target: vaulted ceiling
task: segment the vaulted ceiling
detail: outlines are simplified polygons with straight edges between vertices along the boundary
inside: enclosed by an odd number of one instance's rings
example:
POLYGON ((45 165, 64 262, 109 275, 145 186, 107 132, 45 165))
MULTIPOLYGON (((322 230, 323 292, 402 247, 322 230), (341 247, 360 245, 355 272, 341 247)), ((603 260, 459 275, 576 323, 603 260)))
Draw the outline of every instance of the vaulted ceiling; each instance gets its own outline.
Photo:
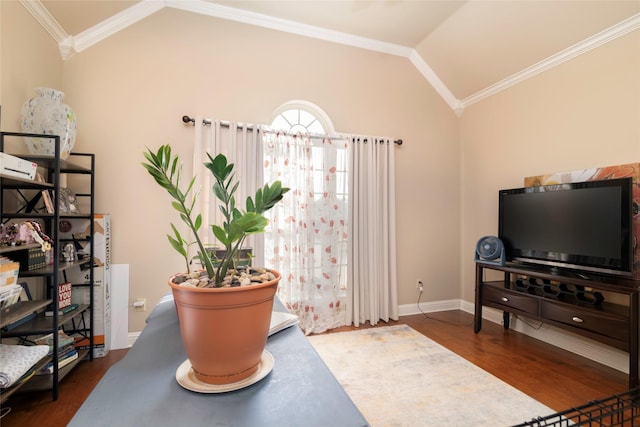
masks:
MULTIPOLYGON (((640 28, 640 0, 510 0, 262 0, 258 1, 172 0, 115 1, 110 0, 19 0, 58 42, 64 59, 85 49, 117 31, 165 7, 175 8, 220 18, 232 20, 406 57, 423 75, 454 110, 460 112, 470 104, 621 36, 640 28)), ((640 50, 629 54, 640 54, 640 50)))

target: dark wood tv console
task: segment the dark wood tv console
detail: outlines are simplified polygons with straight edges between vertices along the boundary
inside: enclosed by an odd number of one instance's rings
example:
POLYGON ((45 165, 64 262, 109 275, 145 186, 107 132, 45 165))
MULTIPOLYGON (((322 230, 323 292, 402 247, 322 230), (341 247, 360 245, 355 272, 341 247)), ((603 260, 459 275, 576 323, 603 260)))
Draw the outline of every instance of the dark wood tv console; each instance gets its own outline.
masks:
POLYGON ((639 303, 640 281, 629 279, 595 275, 590 273, 584 275, 548 270, 542 267, 531 267, 518 264, 497 265, 486 263, 476 262, 474 333, 480 332, 482 325, 482 307, 486 306, 502 310, 504 328, 508 330, 510 313, 537 320, 614 347, 629 353, 629 389, 639 386, 639 303), (600 300, 601 292, 619 294, 616 299, 626 299, 627 305, 600 300), (504 280, 490 281, 485 280, 485 270, 493 270, 503 273, 504 280))

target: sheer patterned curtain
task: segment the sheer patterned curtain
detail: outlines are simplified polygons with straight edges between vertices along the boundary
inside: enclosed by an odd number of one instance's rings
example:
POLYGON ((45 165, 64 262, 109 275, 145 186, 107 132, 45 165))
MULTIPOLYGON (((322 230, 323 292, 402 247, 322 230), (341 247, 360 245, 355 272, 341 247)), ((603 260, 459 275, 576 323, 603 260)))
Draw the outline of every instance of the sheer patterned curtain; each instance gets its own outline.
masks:
POLYGON ((270 230, 265 254, 267 265, 281 272, 283 276, 279 284, 278 295, 289 311, 299 316, 301 328, 308 334, 321 332, 347 324, 347 293, 346 284, 347 270, 348 156, 348 140, 315 138, 307 135, 279 132, 264 132, 265 182, 280 180, 291 189, 280 204, 267 213, 270 217, 270 230))
MULTIPOLYGON (((218 202, 211 190, 214 181, 209 170, 204 167, 204 163, 209 161, 207 153, 214 157, 218 154, 224 154, 227 158, 229 163, 235 163, 234 172, 240 183, 236 195, 236 206, 244 209, 247 196, 254 196, 257 188, 262 186, 263 178, 262 132, 261 127, 257 125, 211 120, 211 124, 204 124, 202 116, 195 116, 195 133, 193 167, 197 177, 196 188, 200 188, 200 212, 203 217, 202 239, 205 244, 215 245, 216 241, 211 230, 210 224, 221 224, 223 219, 222 215, 218 207, 218 202)), ((254 258, 253 265, 264 265, 264 239, 262 235, 248 236, 245 246, 253 249, 254 258)))
POLYGON ((349 267, 348 284, 350 303, 349 321, 356 326, 368 320, 373 326, 380 320, 398 319, 396 264, 395 191, 394 141, 382 138, 353 136, 350 155, 349 210, 349 254, 348 263, 349 267))

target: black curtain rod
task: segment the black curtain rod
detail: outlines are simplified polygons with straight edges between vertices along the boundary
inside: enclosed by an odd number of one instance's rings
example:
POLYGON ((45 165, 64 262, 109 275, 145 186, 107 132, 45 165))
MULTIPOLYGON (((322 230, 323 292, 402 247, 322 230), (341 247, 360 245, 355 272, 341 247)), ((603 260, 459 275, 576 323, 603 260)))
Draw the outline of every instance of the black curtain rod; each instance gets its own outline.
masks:
MULTIPOLYGON (((194 123, 195 126, 195 118, 190 117, 187 115, 182 115, 182 120, 185 124, 190 123, 194 123)), ((393 142, 399 146, 400 146, 404 143, 402 139, 398 139, 393 142)), ((205 119, 203 119, 203 124, 206 125, 210 125, 213 123, 209 120, 205 119)), ((222 122, 219 124, 223 127, 228 127, 229 125, 228 123, 222 122)), ((252 129, 252 127, 248 127, 248 129, 252 129)), ((364 142, 366 143, 367 141, 365 138, 364 142)))
MULTIPOLYGON (((403 144, 403 140, 402 139, 399 139, 392 141, 399 146, 403 144)), ((360 142, 360 138, 357 138, 353 137, 350 139, 354 142, 360 142)), ((368 139, 366 138, 365 138, 361 140, 366 144, 368 143, 368 139)))
MULTIPOLYGON (((188 123, 192 122, 195 126, 195 118, 192 118, 187 115, 183 115, 185 116, 182 116, 182 120, 184 123, 188 123)), ((203 124, 206 125, 211 125, 211 121, 206 119, 203 119, 203 124)), ((223 126, 228 126, 228 124, 222 123, 220 124, 223 126)))

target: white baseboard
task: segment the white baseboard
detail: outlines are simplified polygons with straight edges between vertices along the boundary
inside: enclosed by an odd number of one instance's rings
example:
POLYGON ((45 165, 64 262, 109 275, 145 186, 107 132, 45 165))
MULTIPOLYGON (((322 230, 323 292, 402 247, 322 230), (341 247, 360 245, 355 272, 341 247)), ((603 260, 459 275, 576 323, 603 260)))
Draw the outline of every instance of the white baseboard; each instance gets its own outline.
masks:
POLYGON ((130 348, 135 342, 140 335, 141 333, 140 331, 138 332, 129 332, 128 335, 127 340, 128 338, 128 347, 130 348))
MULTIPOLYGON (((512 315, 509 327, 514 330, 589 359, 625 373, 629 372, 629 354, 620 350, 543 323, 537 330, 512 315)), ((463 300, 446 300, 440 301, 417 304, 399 305, 399 315, 402 316, 425 313, 459 309, 472 314, 476 311, 474 304, 463 300)), ((503 324, 502 311, 483 306, 483 319, 499 324, 503 324)), ((540 322, 526 319, 531 324, 537 328, 540 322)))
POLYGON ((417 304, 408 304, 399 306, 399 316, 403 316, 410 315, 433 312, 456 310, 463 310, 461 304, 464 300, 456 299, 451 300, 445 300, 432 302, 428 302, 417 304))
MULTIPOLYGON (((535 329, 512 315, 510 324, 510 328, 514 330, 589 359, 604 365, 628 374, 629 369, 629 354, 617 349, 546 324, 542 324, 539 328, 535 329)), ((416 304, 399 305, 399 316, 404 316, 425 313, 454 310, 462 310, 472 314, 476 311, 474 304, 460 299, 454 299, 416 304)), ((502 325, 502 311, 483 306, 483 319, 502 325)), ((139 336, 141 332, 128 332, 128 344, 130 348, 139 336)), ((526 321, 532 324, 537 328, 540 323, 533 320, 526 321)))

